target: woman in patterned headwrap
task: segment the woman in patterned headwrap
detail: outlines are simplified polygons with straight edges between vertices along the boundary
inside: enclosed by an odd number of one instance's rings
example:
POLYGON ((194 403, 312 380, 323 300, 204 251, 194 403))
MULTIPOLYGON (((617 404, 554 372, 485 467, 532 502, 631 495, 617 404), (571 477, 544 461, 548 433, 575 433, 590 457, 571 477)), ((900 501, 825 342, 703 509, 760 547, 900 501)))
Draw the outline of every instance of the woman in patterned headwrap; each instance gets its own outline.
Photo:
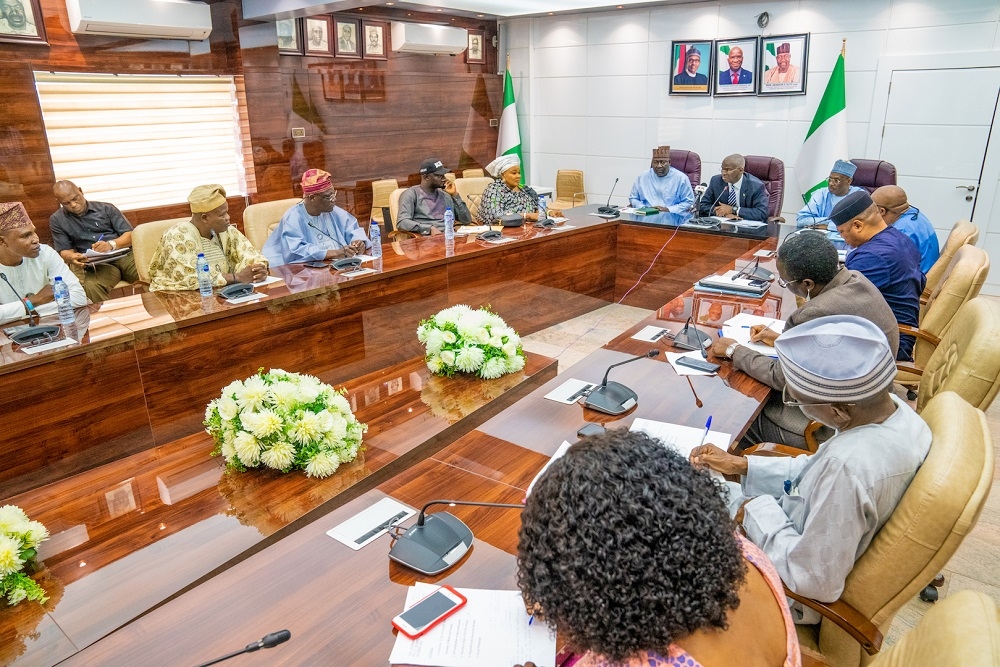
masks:
MULTIPOLYGON (((520 187, 521 170, 519 158, 515 155, 502 155, 486 166, 487 172, 496 179, 486 187, 483 193, 477 213, 478 221, 483 224, 495 224, 501 216, 512 214, 521 214, 524 221, 538 221, 538 195, 531 187, 520 187)), ((549 210, 550 215, 561 216, 561 211, 549 210)))

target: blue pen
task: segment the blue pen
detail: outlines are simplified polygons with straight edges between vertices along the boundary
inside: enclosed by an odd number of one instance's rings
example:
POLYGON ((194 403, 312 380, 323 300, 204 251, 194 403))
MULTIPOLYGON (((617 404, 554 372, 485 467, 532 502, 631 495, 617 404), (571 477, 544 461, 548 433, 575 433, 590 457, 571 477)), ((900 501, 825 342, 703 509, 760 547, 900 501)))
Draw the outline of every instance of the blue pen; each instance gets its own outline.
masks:
POLYGON ((712 421, 712 416, 710 415, 707 420, 705 425, 705 429, 699 446, 704 445, 711 427, 712 421))
POLYGON ((104 234, 101 234, 97 240, 96 239, 95 243, 102 241, 104 234))
POLYGON ((792 484, 791 480, 785 480, 783 484, 783 486, 785 494, 791 494, 792 484))
POLYGON ((723 337, 723 332, 721 329, 717 331, 717 334, 720 339, 721 338, 723 337))
POLYGON ((534 617, 533 613, 532 615, 529 616, 528 626, 532 625, 534 617))

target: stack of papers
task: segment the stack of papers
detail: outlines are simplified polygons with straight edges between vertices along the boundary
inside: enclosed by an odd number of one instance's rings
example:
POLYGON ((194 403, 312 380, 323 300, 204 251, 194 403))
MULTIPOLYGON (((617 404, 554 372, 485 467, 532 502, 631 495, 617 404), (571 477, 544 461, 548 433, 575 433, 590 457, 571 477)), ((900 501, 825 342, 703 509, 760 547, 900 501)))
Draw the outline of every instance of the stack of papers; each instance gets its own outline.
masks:
POLYGON ((85 253, 87 263, 91 265, 101 264, 113 261, 131 252, 131 248, 127 247, 105 252, 101 252, 91 249, 87 249, 85 253))
MULTIPOLYGON (((531 661, 543 666, 554 666, 556 655, 556 633, 545 622, 535 619, 531 624, 519 591, 504 591, 456 588, 468 601, 463 607, 416 640, 412 640, 399 633, 389 658, 389 663, 441 667, 509 667, 531 661)), ((434 591, 438 586, 418 582, 408 590, 405 607, 408 608, 434 591)))
POLYGON ((723 323, 722 335, 727 338, 732 338, 744 346, 766 356, 777 357, 774 347, 761 343, 750 343, 751 327, 760 324, 768 327, 779 334, 783 332, 785 325, 784 321, 772 318, 745 313, 741 313, 723 323))
POLYGON ((702 279, 695 285, 695 289, 710 291, 718 291, 745 296, 760 296, 767 292, 770 286, 770 282, 744 277, 737 277, 739 272, 735 270, 730 270, 720 275, 709 276, 702 279))

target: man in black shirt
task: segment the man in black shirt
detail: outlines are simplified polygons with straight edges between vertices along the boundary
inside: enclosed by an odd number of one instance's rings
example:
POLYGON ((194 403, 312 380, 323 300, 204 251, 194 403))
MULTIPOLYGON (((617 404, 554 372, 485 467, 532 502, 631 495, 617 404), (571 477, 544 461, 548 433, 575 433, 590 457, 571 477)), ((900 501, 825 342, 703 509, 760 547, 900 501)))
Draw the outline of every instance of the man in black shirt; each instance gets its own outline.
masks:
POLYGON ((52 191, 62 207, 50 216, 50 229, 53 245, 83 284, 87 297, 95 303, 108 299, 110 290, 122 280, 133 283, 139 280, 131 251, 108 262, 95 263, 87 261, 86 250, 106 253, 131 247, 132 227, 116 207, 108 203, 88 201, 84 196, 82 190, 73 183, 65 180, 56 183, 52 191))

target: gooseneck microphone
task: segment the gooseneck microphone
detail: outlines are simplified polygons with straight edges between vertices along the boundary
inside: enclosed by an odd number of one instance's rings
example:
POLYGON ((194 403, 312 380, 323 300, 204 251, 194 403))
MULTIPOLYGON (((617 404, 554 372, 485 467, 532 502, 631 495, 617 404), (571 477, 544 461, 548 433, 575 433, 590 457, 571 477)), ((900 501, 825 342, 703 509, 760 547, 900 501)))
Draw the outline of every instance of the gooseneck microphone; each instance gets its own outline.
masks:
POLYGON ((760 257, 755 257, 752 262, 748 262, 745 266, 732 276, 731 280, 735 281, 738 278, 759 279, 769 281, 774 278, 774 273, 765 268, 760 267, 760 257))
POLYGON ((21 295, 17 291, 10 282, 5 274, 5 273, 0 272, 0 278, 5 282, 17 299, 23 303, 28 314, 29 324, 39 321, 40 317, 33 305, 29 305, 21 295))
POLYGON ((689 317, 684 327, 674 336, 674 345, 682 349, 691 350, 700 350, 703 356, 707 357, 706 349, 711 343, 711 337, 693 326, 693 318, 689 317))
POLYGON ((430 501, 423 506, 414 525, 393 540, 388 556, 393 561, 427 575, 436 575, 448 569, 460 560, 470 549, 474 540, 472 531, 457 517, 447 512, 439 512, 427 515, 426 510, 431 506, 440 504, 518 509, 523 509, 523 504, 512 504, 438 499, 430 501))
POLYGON ((207 667, 218 663, 241 654, 254 652, 262 648, 272 648, 289 640, 291 635, 289 630, 286 629, 268 634, 261 639, 248 645, 242 649, 201 664, 196 667, 207 667))
POLYGON ((584 405, 589 408, 609 415, 619 415, 629 410, 637 404, 638 396, 633 390, 617 382, 608 382, 608 376, 611 369, 640 359, 657 357, 660 351, 655 348, 646 353, 609 366, 600 385, 594 388, 587 396, 584 405))
POLYGON ((597 213, 604 215, 612 215, 616 217, 618 216, 618 207, 610 205, 610 201, 614 190, 619 180, 617 176, 610 193, 606 205, 598 208, 597 213))
MULTIPOLYGON (((727 187, 722 189, 722 190, 710 206, 707 215, 703 217, 709 217, 714 215, 714 209, 720 200, 723 195, 731 185, 727 183, 727 187)), ((699 215, 701 215, 701 211, 699 207, 699 215)))

